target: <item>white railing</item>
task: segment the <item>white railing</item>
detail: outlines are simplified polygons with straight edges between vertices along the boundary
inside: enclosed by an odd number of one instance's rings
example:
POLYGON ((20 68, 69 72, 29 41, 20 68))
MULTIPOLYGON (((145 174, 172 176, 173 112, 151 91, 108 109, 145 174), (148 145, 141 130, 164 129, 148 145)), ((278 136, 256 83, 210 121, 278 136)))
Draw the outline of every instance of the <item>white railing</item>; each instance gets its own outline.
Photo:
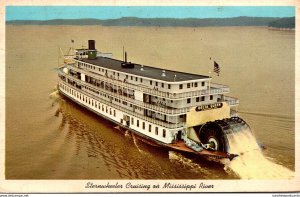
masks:
MULTIPOLYGON (((155 119, 139 114, 133 111, 127 109, 118 105, 112 105, 112 103, 94 95, 76 88, 76 91, 81 92, 81 93, 89 96, 90 97, 95 99, 96 100, 100 101, 100 102, 119 110, 131 115, 139 118, 157 125, 172 129, 181 128, 185 127, 185 123, 182 122, 178 123, 168 123, 155 119)), ((60 79, 59 80, 59 81, 70 88, 75 89, 75 88, 66 82, 60 79)))
POLYGON ((239 105, 239 100, 238 99, 234 97, 224 96, 224 101, 228 103, 230 107, 231 106, 235 106, 239 105))
MULTIPOLYGON (((158 106, 140 101, 121 95, 117 93, 112 92, 101 88, 101 89, 97 89, 97 91, 100 91, 114 97, 115 98, 119 98, 130 103, 138 106, 144 108, 152 110, 156 112, 168 115, 179 115, 187 113, 189 111, 190 107, 177 109, 170 109, 158 106)), ((83 81, 76 78, 72 77, 72 75, 68 75, 61 71, 59 71, 61 76, 62 75, 64 76, 68 79, 69 78, 74 81, 75 81, 79 84, 82 84, 91 88, 100 88, 89 83, 83 81)), ((87 90, 87 91, 96 96, 98 96, 100 95, 91 91, 87 90)))
POLYGON ((76 71, 82 73, 100 80, 106 81, 119 86, 128 88, 133 90, 137 90, 148 94, 164 98, 173 99, 178 99, 191 97, 204 96, 215 94, 229 93, 229 88, 228 86, 211 83, 211 87, 210 89, 195 91, 180 93, 174 93, 164 92, 137 85, 135 85, 115 79, 110 78, 106 76, 95 73, 92 69, 84 68, 78 68, 74 66, 67 65, 69 69, 75 70, 76 71))
POLYGON ((211 83, 211 94, 220 94, 229 93, 230 91, 229 87, 225 85, 213 83, 211 83))

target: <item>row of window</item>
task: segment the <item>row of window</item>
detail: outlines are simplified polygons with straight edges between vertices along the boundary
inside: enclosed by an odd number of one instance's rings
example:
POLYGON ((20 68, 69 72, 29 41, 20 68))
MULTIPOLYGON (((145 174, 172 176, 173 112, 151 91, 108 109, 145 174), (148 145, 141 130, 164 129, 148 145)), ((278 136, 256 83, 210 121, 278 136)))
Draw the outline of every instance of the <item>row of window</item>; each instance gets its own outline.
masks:
MULTIPOLYGON (((155 127, 155 135, 159 135, 159 128, 157 127, 155 127)), ((166 131, 164 128, 162 131, 162 135, 165 139, 166 135, 166 131)), ((152 132, 152 126, 150 123, 148 126, 148 131, 151 132, 152 132)), ((136 126, 139 127, 140 127, 140 122, 137 118, 136 122, 136 126)), ((142 129, 144 130, 146 129, 145 122, 142 122, 142 129)), ((134 119, 132 116, 131 120, 131 124, 134 125, 134 119)))
MULTIPOLYGON (((168 89, 171 89, 171 84, 167 84, 168 86, 167 85, 168 89)), ((155 82, 155 86, 157 87, 158 86, 158 82, 155 82)), ((164 83, 161 83, 161 87, 164 88, 164 83)), ((150 85, 153 85, 153 83, 151 79, 150 81, 150 85)))
MULTIPOLYGON (((198 87, 198 82, 193 82, 195 83, 187 83, 187 88, 196 87, 198 87)), ((180 84, 179 87, 179 89, 183 89, 183 84, 180 84)), ((204 86, 205 86, 205 82, 201 82, 201 85, 204 86)))
MULTIPOLYGON (((134 105, 132 105, 132 104, 125 101, 120 100, 122 99, 115 98, 105 93, 100 92, 95 90, 95 89, 88 87, 90 86, 81 85, 81 89, 86 91, 90 93, 91 93, 91 92, 101 96, 102 97, 109 99, 111 101, 115 100, 114 101, 124 105, 124 106, 128 106, 129 104, 129 107, 134 109, 135 110, 142 111, 143 109, 144 108, 134 105)), ((73 86, 75 86, 74 83, 76 84, 76 82, 69 79, 68 78, 68 83, 72 85, 73 86)), ((73 91, 72 89, 71 91, 73 91)), ((165 100, 164 98, 163 100, 165 100)), ((80 98, 81 100, 81 97, 80 98)), ((93 106, 93 103, 92 104, 93 106)))
POLYGON ((137 110, 141 111, 142 109, 141 107, 133 105, 132 104, 125 101, 123 101, 117 98, 113 98, 113 97, 104 93, 99 92, 94 90, 95 89, 90 88, 87 86, 82 86, 82 88, 84 88, 89 91, 91 91, 104 97, 119 103, 121 104, 121 103, 126 106, 128 106, 129 103, 129 107, 134 107, 135 110, 137 110))
MULTIPOLYGON (((201 96, 203 97, 196 97, 196 102, 200 102, 200 100, 201 98, 201 101, 205 101, 205 96, 201 96)), ((188 98, 187 101, 188 104, 191 103, 191 98, 188 98)), ((213 95, 210 95, 210 100, 213 100, 213 95)))
MULTIPOLYGON (((80 66, 83 66, 90 69, 96 70, 96 67, 92 65, 85 63, 78 62, 79 67, 80 66)), ((130 80, 138 82, 139 80, 141 84, 142 82, 143 84, 143 78, 136 77, 132 76, 130 76, 130 80)), ((193 82, 195 83, 187 83, 187 88, 196 87, 198 87, 198 82, 193 82)), ((106 76, 108 71, 105 69, 98 67, 99 72, 105 72, 106 76)), ((156 80, 155 82, 155 86, 158 87, 159 85, 159 84, 156 80)), ((180 84, 179 87, 179 89, 183 89, 183 84, 180 84)), ((163 83, 161 83, 161 88, 164 88, 165 86, 165 84, 163 83)), ((129 76, 127 75, 125 75, 125 79, 128 80, 129 80, 129 76)), ((171 89, 171 84, 167 84, 168 89, 171 89)), ((151 87, 153 85, 153 81, 151 80, 150 79, 150 83, 151 87)), ((205 86, 205 82, 201 82, 201 85, 204 86, 205 86)), ((116 73, 115 70, 114 72, 113 70, 112 72, 115 77, 116 73)), ((119 77, 120 76, 119 74, 121 73, 117 72, 117 76, 119 77)))
POLYGON ((102 108, 102 111, 108 113, 113 116, 116 117, 116 110, 112 110, 112 108, 104 105, 103 103, 101 107, 101 103, 90 98, 86 96, 82 95, 76 91, 64 85, 60 84, 60 86, 61 88, 77 98, 94 107, 99 109, 100 111, 102 108))
MULTIPOLYGON (((121 103, 126 106, 129 104, 125 101, 119 100, 121 99, 114 98, 104 93, 99 92, 94 89, 87 86, 82 85, 84 86, 81 87, 87 90, 97 94, 106 98, 111 99, 109 100, 114 99, 115 101, 116 102, 121 103)), ((196 97, 196 102, 200 102, 200 98, 202 103, 204 100, 205 102, 205 96, 201 96, 203 97, 196 97)), ((191 98, 188 98, 187 100, 187 104, 190 104, 191 102, 191 98)), ((136 108, 134 109, 142 110, 142 108, 137 106, 133 106, 136 108)), ((68 83, 72 84, 74 82, 68 79, 68 83)), ((210 100, 213 100, 213 95, 210 95, 210 100)), ((131 105, 130 103, 130 107, 133 107, 132 103, 131 105)), ((165 98, 163 98, 163 101, 165 101, 165 98)), ((173 100, 171 100, 171 103, 173 103, 173 100)), ((156 97, 155 97, 156 99, 158 98, 156 97)))
MULTIPOLYGON (((101 106, 101 103, 97 101, 94 101, 94 99, 92 99, 86 96, 82 95, 76 91, 62 84, 60 84, 60 86, 61 88, 69 93, 74 96, 88 104, 93 106, 104 112, 108 113, 113 116, 116 117, 116 110, 112 110, 112 108, 104 105, 103 103, 101 106)), ((159 135, 159 131, 158 127, 155 127, 155 134, 158 135, 159 135)), ((167 130, 163 129, 162 135, 165 139, 166 135, 166 131, 167 130)), ((148 126, 148 131, 151 132, 152 132, 151 125, 150 123, 148 126)), ((140 120, 137 119, 136 122, 136 126, 139 127, 140 120)), ((145 122, 142 122, 142 129, 145 130, 145 122)), ((134 125, 134 119, 132 116, 131 120, 131 124, 134 125)))

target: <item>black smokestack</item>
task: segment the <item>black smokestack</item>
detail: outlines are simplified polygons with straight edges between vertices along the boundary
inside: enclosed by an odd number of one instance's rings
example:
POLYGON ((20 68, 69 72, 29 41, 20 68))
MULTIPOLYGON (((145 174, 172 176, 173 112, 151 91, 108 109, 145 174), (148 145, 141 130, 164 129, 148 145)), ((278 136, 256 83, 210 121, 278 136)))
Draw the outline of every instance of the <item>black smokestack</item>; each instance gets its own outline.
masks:
POLYGON ((88 40, 88 49, 91 50, 95 50, 95 40, 88 40))
POLYGON ((127 62, 127 52, 125 52, 125 62, 127 62))

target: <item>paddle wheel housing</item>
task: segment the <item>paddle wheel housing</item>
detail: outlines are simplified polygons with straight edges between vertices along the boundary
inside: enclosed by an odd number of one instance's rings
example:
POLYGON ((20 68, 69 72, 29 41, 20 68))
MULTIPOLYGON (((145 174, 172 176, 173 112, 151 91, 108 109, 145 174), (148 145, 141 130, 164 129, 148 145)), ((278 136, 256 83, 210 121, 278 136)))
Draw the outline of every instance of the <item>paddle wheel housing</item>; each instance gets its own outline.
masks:
POLYGON ((242 119, 238 117, 231 117, 233 118, 228 118, 220 120, 212 121, 208 122, 204 124, 196 131, 199 138, 201 142, 206 149, 208 149, 216 151, 220 151, 229 153, 230 151, 230 145, 229 141, 230 137, 236 133, 248 128, 249 132, 251 131, 251 130, 248 124, 242 119))

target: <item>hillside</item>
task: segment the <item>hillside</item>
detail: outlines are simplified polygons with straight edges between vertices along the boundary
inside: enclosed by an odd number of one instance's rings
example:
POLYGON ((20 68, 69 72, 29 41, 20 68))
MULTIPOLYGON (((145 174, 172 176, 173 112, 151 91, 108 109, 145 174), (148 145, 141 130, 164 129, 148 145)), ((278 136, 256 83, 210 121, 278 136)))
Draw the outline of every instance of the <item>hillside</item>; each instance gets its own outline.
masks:
POLYGON ((287 18, 283 18, 270 22, 268 26, 270 27, 279 28, 285 28, 294 29, 295 27, 295 17, 291 17, 287 18))
POLYGON ((90 25, 113 26, 158 26, 165 27, 169 26, 194 27, 217 26, 264 26, 277 27, 290 28, 295 27, 295 17, 285 18, 258 17, 246 17, 224 18, 208 18, 204 19, 192 18, 181 19, 169 18, 146 18, 126 17, 122 17, 124 18, 103 20, 97 19, 60 19, 41 21, 43 20, 18 20, 6 21, 6 24, 17 25, 90 25))

